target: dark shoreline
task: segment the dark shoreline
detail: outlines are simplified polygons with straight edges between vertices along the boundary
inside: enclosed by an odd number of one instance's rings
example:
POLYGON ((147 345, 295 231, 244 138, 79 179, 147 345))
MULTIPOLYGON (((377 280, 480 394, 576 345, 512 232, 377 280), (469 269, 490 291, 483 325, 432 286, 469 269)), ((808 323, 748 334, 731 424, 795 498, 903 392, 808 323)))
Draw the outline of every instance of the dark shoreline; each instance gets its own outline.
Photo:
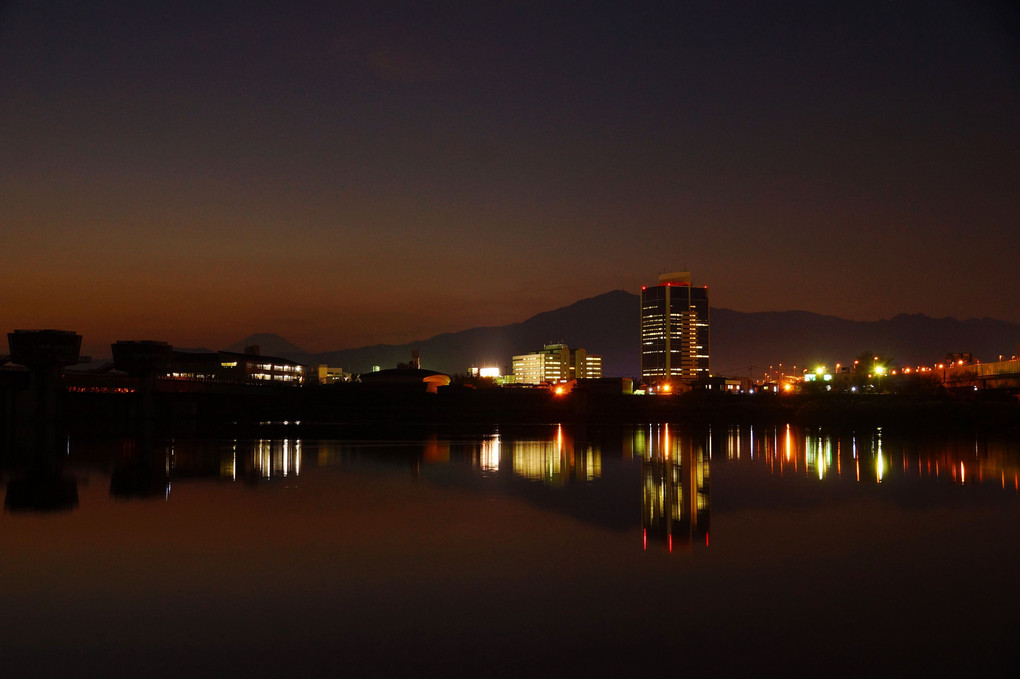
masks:
POLYGON ((334 436, 347 430, 395 427, 479 427, 505 425, 571 424, 588 427, 662 423, 686 425, 778 425, 821 426, 837 431, 876 426, 896 431, 952 432, 990 430, 1020 431, 1020 400, 1012 396, 984 394, 968 398, 875 394, 775 395, 771 394, 739 395, 698 392, 669 396, 647 396, 577 391, 560 397, 540 389, 454 389, 435 394, 367 389, 359 385, 338 387, 237 390, 229 393, 202 393, 156 392, 148 403, 141 394, 63 394, 60 423, 73 433, 99 436, 136 433, 144 429, 154 434, 203 435, 262 433, 281 426, 291 433, 298 421, 303 436, 334 436))

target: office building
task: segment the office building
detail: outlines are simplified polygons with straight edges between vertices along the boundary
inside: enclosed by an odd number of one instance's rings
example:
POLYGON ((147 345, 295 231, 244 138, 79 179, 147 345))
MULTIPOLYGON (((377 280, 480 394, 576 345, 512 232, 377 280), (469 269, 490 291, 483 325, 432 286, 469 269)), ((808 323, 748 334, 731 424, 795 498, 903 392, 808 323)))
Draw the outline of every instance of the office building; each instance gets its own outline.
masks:
POLYGON ((588 354, 585 349, 581 348, 573 352, 572 371, 572 377, 576 379, 600 379, 602 376, 602 356, 595 354, 588 354))
POLYGON ((589 354, 583 349, 578 349, 572 352, 566 344, 548 344, 541 351, 513 356, 513 374, 516 382, 520 384, 534 384, 553 383, 576 379, 593 379, 602 377, 601 355, 589 354))
POLYGON ((694 382, 708 377, 710 373, 709 353, 709 306, 707 286, 692 286, 690 272, 674 272, 660 275, 658 285, 643 287, 641 293, 640 333, 641 341, 641 376, 645 382, 668 381, 694 382))

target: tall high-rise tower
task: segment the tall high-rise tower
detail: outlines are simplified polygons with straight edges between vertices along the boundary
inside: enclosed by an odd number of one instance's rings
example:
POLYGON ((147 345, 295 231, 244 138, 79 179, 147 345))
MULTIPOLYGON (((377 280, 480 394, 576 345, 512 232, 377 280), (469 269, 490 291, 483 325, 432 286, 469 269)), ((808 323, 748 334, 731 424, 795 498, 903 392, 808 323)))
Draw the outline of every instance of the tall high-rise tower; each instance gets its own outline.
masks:
POLYGON ((660 275, 658 285, 642 287, 641 296, 641 377, 645 381, 666 380, 695 381, 709 376, 709 306, 707 286, 692 286, 690 272, 674 272, 660 275))

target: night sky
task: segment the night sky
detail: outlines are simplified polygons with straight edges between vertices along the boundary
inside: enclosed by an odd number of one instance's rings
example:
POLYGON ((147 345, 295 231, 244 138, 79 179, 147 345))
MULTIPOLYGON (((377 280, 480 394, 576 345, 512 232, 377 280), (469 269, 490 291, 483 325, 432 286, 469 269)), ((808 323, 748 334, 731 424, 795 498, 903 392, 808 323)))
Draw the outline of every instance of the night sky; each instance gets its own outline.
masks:
POLYGON ((691 269, 696 283, 709 285, 713 305, 744 311, 800 309, 867 321, 905 313, 1020 320, 1020 22, 1008 3, 924 1, 882 2, 257 2, 37 2, 0 2, 0 331, 51 326, 83 333, 86 352, 103 356, 116 339, 159 339, 181 346, 223 348, 254 332, 274 332, 311 351, 410 341, 477 326, 506 324, 614 289, 636 292, 663 271, 691 269))

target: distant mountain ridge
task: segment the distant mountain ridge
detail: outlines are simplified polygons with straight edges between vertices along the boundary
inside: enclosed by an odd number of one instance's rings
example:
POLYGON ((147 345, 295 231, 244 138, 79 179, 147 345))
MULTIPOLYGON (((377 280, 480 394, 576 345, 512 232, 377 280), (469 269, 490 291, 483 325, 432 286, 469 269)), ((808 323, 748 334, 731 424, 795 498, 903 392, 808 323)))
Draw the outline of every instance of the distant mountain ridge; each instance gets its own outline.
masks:
POLYGON ((256 333, 226 348, 225 351, 236 352, 243 352, 247 347, 258 346, 262 355, 283 357, 296 354, 308 354, 305 350, 291 343, 279 335, 272 333, 256 333))
POLYGON ((838 362, 846 364, 866 350, 894 358, 895 362, 906 365, 929 365, 942 360, 948 352, 971 352, 978 360, 989 361, 1017 354, 1020 337, 1020 325, 988 318, 978 319, 933 318, 922 314, 903 314, 877 321, 856 321, 802 311, 745 313, 724 309, 713 309, 711 318, 713 371, 735 375, 757 368, 763 369, 781 362, 786 367, 797 365, 799 369, 820 364, 831 366, 838 362))
MULTIPOLYGON (((722 308, 711 309, 711 360, 713 373, 736 376, 759 375, 767 368, 781 364, 788 370, 822 364, 846 363, 865 351, 874 351, 904 364, 930 364, 942 359, 947 352, 970 352, 984 362, 1017 354, 1020 337, 1020 324, 990 319, 937 319, 919 314, 902 314, 888 320, 856 321, 802 311, 766 312, 740 312, 722 308)), ((452 374, 466 372, 471 366, 494 365, 507 370, 513 355, 535 351, 547 344, 560 342, 603 356, 604 375, 636 377, 639 373, 639 295, 618 289, 537 315, 519 323, 495 327, 480 327, 397 345, 379 345, 311 354, 272 334, 253 335, 229 348, 238 351, 251 344, 260 344, 262 354, 280 356, 312 365, 323 363, 354 373, 369 372, 375 364, 385 369, 410 360, 412 349, 420 350, 422 367, 452 374)))

